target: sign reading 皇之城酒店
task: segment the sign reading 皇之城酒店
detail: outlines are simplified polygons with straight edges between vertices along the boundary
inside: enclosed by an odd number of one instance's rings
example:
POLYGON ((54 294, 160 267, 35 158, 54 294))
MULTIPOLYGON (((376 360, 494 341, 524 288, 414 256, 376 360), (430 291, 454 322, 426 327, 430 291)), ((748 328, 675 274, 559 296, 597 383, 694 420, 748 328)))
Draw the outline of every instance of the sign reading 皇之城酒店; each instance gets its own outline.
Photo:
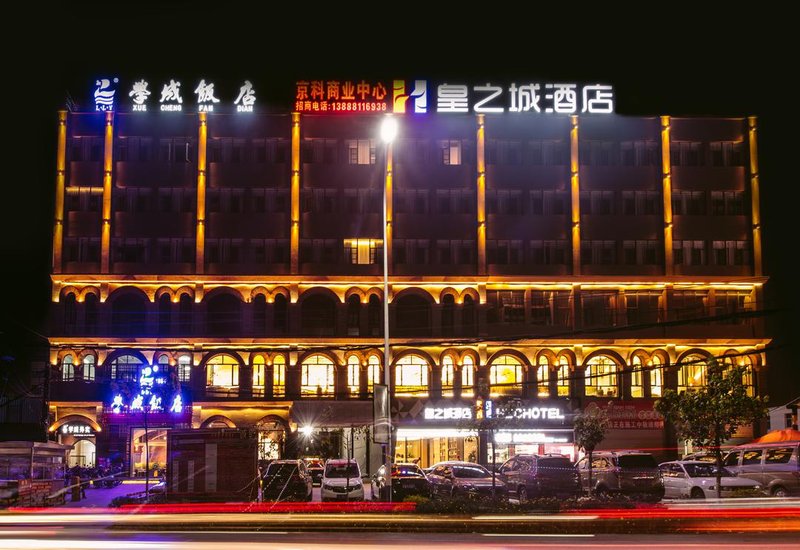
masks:
MULTIPOLYGON (((615 100, 613 87, 606 84, 589 84, 521 81, 500 83, 490 81, 473 84, 458 82, 435 83, 425 79, 402 80, 379 80, 353 79, 349 80, 302 80, 295 82, 291 109, 295 112, 321 114, 352 114, 391 113, 395 114, 458 113, 492 114, 515 113, 568 115, 613 113, 615 100)), ((93 98, 95 111, 166 112, 214 112, 218 111, 253 113, 257 93, 250 79, 241 81, 231 88, 221 90, 208 78, 183 80, 174 77, 153 83, 145 78, 136 78, 126 85, 117 77, 102 77, 94 81, 93 98)))

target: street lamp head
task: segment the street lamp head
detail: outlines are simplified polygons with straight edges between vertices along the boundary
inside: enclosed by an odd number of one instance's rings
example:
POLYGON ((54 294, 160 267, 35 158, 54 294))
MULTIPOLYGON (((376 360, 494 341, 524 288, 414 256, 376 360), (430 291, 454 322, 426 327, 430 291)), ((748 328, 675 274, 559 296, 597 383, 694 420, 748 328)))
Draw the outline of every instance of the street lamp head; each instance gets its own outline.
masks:
POLYGON ((386 116, 383 120, 380 131, 381 139, 387 144, 391 143, 395 138, 397 134, 398 130, 398 126, 397 122, 395 118, 391 116, 386 116))

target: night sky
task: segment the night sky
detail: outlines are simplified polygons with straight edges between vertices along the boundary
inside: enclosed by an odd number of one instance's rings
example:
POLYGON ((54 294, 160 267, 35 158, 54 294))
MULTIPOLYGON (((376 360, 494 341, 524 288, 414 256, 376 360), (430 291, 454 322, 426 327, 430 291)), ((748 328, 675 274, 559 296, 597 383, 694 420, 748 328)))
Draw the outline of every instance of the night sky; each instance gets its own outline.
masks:
POLYGON ((285 102, 291 99, 293 82, 302 79, 360 79, 423 78, 474 83, 495 80, 604 82, 614 84, 618 114, 758 116, 765 274, 769 275, 765 308, 781 310, 767 318, 775 349, 768 355, 771 405, 800 395, 800 367, 791 365, 788 344, 796 335, 797 300, 789 283, 795 251, 789 221, 798 178, 790 163, 799 157, 789 129, 799 91, 784 81, 797 70, 796 48, 786 15, 761 13, 759 8, 736 14, 731 2, 709 9, 664 2, 651 5, 655 12, 609 14, 600 2, 591 9, 561 2, 557 9, 528 11, 489 3, 475 9, 456 2, 438 13, 425 4, 327 3, 318 8, 299 2, 275 12, 258 11, 256 2, 172 3, 166 7, 64 2, 56 13, 32 13, 6 22, 29 37, 13 44, 5 37, 4 112, 0 122, 7 136, 0 227, 0 276, 4 281, 0 305, 0 332, 16 333, 20 326, 43 333, 48 304, 55 173, 56 110, 64 107, 67 94, 86 107, 94 78, 115 73, 128 82, 134 77, 205 76, 230 86, 252 76, 272 88, 259 96, 285 102), (392 21, 385 13, 390 7, 403 15, 392 21), (287 31, 295 31, 294 39, 282 38, 287 31), (637 16, 638 23, 620 22, 637 16))

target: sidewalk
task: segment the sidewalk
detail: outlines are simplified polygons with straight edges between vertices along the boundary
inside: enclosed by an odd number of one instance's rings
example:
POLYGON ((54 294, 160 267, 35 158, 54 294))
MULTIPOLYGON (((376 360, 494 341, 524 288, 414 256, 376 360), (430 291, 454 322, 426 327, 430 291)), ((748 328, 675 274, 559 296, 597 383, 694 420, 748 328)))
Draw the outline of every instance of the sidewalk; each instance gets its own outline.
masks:
MULTIPOLYGON (((71 502, 71 492, 68 492, 64 507, 73 508, 104 508, 108 507, 114 498, 144 491, 145 489, 145 480, 126 480, 121 484, 112 488, 96 488, 91 485, 86 488, 86 498, 79 501, 71 502)), ((151 481, 151 487, 155 482, 151 481)))

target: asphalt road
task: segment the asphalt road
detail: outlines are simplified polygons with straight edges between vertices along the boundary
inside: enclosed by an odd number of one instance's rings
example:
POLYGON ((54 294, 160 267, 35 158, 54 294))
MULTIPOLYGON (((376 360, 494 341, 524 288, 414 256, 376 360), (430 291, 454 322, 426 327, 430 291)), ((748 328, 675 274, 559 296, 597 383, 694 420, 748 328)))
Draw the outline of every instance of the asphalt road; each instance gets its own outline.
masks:
POLYGON ((279 531, 221 532, 165 532, 153 533, 130 531, 101 531, 82 528, 58 527, 21 527, 3 526, 0 530, 0 549, 88 549, 141 550, 184 549, 199 550, 220 549, 331 550, 347 548, 380 548, 384 550, 407 550, 409 546, 418 545, 445 550, 462 550, 468 548, 492 549, 533 548, 630 548, 655 547, 661 550, 700 547, 704 550, 728 550, 732 547, 750 549, 769 550, 798 549, 796 533, 745 534, 738 533, 703 535, 684 534, 662 535, 540 535, 536 534, 518 535, 488 534, 340 533, 333 535, 326 533, 288 533, 279 531))

